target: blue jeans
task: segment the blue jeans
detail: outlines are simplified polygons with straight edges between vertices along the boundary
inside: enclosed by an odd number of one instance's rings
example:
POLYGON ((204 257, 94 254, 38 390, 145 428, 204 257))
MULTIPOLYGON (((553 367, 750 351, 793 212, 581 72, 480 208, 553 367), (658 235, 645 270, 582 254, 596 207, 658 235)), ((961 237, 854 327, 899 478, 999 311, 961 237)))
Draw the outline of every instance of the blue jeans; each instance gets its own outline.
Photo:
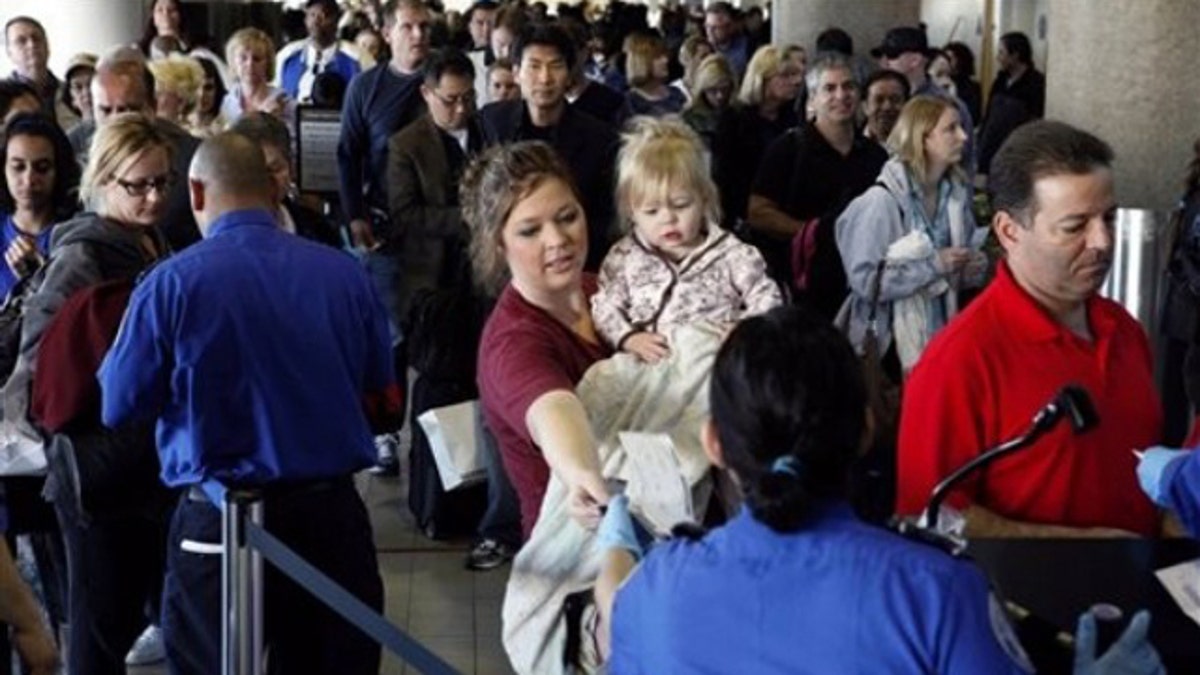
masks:
POLYGON ((404 323, 401 307, 400 286, 402 282, 402 260, 399 252, 388 250, 367 252, 362 258, 363 264, 383 303, 388 316, 393 344, 400 344, 403 340, 402 327, 404 323))
POLYGON ((501 460, 498 444, 494 436, 482 421, 482 412, 477 412, 478 418, 477 430, 485 445, 485 466, 487 477, 487 507, 478 527, 479 538, 496 540, 515 549, 519 548, 522 542, 519 501, 501 460))
POLYGON ((402 311, 400 287, 402 280, 402 260, 399 252, 389 249, 365 253, 361 258, 362 262, 383 303, 387 314, 393 349, 394 366, 396 382, 407 400, 408 392, 408 362, 403 329, 405 321, 402 311))

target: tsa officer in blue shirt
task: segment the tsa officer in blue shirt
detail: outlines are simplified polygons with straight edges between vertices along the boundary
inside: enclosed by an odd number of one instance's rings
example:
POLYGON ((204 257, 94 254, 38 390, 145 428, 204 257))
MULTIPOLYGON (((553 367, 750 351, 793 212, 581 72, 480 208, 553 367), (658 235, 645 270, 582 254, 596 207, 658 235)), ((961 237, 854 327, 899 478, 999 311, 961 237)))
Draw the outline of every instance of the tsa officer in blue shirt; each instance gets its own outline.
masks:
POLYGON ((1179 450, 1156 446, 1139 453, 1137 472, 1141 487, 1155 503, 1174 512, 1192 537, 1200 537, 1200 454, 1193 450, 1179 450))
MULTIPOLYGON (((702 441, 713 463, 728 468, 745 494, 746 506, 728 523, 696 541, 674 540, 655 546, 635 568, 640 549, 622 496, 611 501, 596 540, 606 549, 596 595, 602 619, 601 646, 608 627, 610 673, 942 673, 1003 674, 1029 672, 1029 664, 984 576, 968 562, 857 520, 845 498, 850 464, 865 441, 869 426, 863 382, 851 346, 828 322, 797 308, 787 307, 741 322, 718 352, 710 387, 711 418, 702 441)), ((1095 625, 1090 616, 1081 622, 1077 673, 1161 673, 1158 655, 1145 639, 1149 616, 1142 613, 1103 658, 1095 659, 1095 625)))
MULTIPOLYGON (((189 175, 190 198, 205 239, 157 267, 135 288, 121 329, 99 372, 103 422, 111 427, 138 418, 157 417, 157 441, 164 484, 184 490, 171 525, 163 606, 163 626, 169 669, 174 674, 210 675, 220 671, 220 514, 198 486, 213 479, 227 486, 262 490, 266 529, 375 610, 382 609, 383 593, 367 511, 352 482, 352 473, 374 464, 371 420, 398 419, 399 405, 385 311, 365 272, 347 254, 288 234, 276 223, 274 188, 260 148, 242 136, 228 132, 205 141, 196 153, 189 175)), ((271 673, 378 673, 379 646, 270 569, 266 574, 264 641, 271 654, 271 673)))

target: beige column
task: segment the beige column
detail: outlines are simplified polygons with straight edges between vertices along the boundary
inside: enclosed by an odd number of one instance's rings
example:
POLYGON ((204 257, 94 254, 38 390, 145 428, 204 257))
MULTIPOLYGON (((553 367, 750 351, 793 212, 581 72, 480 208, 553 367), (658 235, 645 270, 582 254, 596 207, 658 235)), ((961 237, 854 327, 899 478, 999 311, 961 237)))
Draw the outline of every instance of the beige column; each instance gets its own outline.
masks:
POLYGON ((870 50, 879 45, 888 29, 897 26, 916 26, 921 19, 921 0, 774 0, 772 4, 773 44, 799 44, 811 52, 815 47, 816 36, 829 27, 840 27, 853 37, 856 56, 868 56, 870 50))
POLYGON ((1200 2, 1193 0, 1058 0, 1050 1, 1046 117, 1063 120, 1098 135, 1112 145, 1117 156, 1115 167, 1118 199, 1124 208, 1169 209, 1181 194, 1181 181, 1192 155, 1192 144, 1200 134, 1200 106, 1197 98, 1200 87, 1200 74, 1195 55, 1197 28, 1200 24, 1200 2))

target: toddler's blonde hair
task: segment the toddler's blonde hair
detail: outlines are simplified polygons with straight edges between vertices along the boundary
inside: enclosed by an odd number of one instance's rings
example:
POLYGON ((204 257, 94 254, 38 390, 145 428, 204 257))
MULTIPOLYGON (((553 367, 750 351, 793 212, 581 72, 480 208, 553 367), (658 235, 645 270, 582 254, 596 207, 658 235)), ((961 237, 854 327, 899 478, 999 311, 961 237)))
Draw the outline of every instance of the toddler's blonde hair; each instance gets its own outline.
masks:
POLYGON ((622 146, 618 155, 616 196, 617 208, 623 226, 627 231, 632 225, 632 213, 640 205, 656 199, 666 203, 672 188, 685 190, 700 200, 707 223, 719 223, 721 218, 720 203, 717 189, 710 176, 703 143, 695 131, 675 116, 656 118, 639 116, 630 121, 627 132, 622 135, 622 146))

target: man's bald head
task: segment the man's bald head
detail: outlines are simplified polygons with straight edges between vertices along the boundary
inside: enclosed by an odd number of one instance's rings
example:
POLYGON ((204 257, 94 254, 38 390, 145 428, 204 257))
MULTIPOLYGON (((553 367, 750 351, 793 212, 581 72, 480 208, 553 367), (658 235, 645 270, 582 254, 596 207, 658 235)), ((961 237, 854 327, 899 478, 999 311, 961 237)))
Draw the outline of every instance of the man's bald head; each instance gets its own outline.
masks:
POLYGON ((143 58, 137 58, 123 51, 115 51, 105 55, 98 64, 91 85, 95 120, 97 124, 103 124, 113 116, 129 112, 152 116, 154 112, 154 80, 143 58))
POLYGON ((226 132, 214 136, 201 143, 194 155, 189 172, 189 187, 193 211, 203 233, 207 233, 209 224, 228 211, 258 208, 272 210, 276 202, 275 186, 268 171, 262 149, 247 138, 237 133, 226 132))

